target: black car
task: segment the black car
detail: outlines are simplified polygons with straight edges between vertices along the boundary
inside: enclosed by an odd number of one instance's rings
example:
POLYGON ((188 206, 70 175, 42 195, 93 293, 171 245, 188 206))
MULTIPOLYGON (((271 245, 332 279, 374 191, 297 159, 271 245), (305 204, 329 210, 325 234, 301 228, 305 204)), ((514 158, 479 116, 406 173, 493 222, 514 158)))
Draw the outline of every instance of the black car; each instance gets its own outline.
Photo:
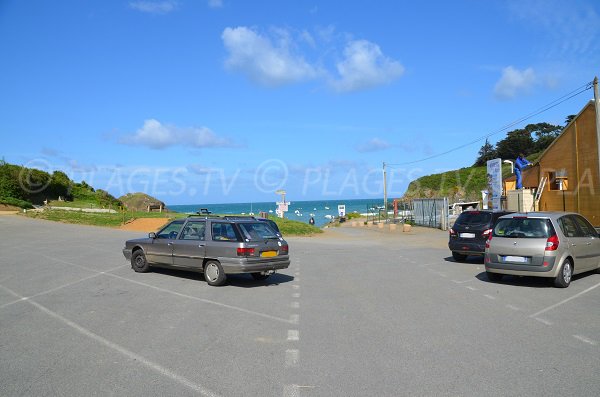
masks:
POLYGON ((452 253, 453 258, 457 261, 464 261, 470 255, 476 255, 483 256, 485 249, 485 244, 498 218, 504 215, 512 213, 512 211, 474 210, 463 212, 459 215, 454 224, 449 230, 449 239, 448 246, 452 253))

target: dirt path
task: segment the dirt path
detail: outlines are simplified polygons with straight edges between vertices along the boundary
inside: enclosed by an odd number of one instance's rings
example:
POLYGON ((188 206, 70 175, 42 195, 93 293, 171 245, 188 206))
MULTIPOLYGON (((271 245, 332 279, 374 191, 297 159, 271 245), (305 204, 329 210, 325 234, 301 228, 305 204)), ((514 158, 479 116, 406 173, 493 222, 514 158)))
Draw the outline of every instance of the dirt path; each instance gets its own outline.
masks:
POLYGON ((120 227, 121 230, 137 231, 148 232, 152 232, 157 230, 169 221, 169 218, 140 218, 132 221, 120 227))

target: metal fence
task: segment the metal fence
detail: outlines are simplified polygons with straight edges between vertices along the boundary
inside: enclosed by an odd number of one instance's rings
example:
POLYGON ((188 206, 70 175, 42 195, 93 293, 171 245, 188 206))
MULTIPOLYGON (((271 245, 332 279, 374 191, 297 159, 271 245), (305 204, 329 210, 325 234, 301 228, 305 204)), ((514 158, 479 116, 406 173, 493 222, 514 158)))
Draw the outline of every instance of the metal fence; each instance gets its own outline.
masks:
POLYGON ((448 209, 449 211, 448 199, 444 197, 445 198, 417 199, 413 199, 413 219, 416 225, 437 228, 444 230, 447 230, 448 226, 448 209))

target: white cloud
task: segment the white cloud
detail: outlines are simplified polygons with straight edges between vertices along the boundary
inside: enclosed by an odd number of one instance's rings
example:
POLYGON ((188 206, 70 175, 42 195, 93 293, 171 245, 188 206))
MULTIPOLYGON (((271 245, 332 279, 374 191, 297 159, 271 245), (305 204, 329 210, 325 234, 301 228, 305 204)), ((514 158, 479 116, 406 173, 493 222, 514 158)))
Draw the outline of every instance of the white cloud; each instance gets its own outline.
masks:
POLYGON ((223 7, 223 1, 221 0, 208 0, 208 6, 211 8, 219 8, 223 7))
POLYGON ((404 72, 404 68, 399 62, 384 56, 378 45, 365 40, 350 41, 346 46, 344 53, 345 59, 336 65, 340 78, 331 82, 331 86, 338 92, 346 92, 366 89, 381 85, 390 83, 400 77, 404 72))
POLYGON ((133 1, 129 3, 130 8, 143 12, 154 14, 165 14, 174 11, 177 7, 177 2, 172 0, 156 1, 150 1, 140 0, 138 1, 133 1))
POLYGON ((500 99, 511 99, 522 93, 526 93, 530 91, 537 82, 536 74, 532 68, 528 68, 524 70, 519 70, 511 66, 509 66, 503 69, 501 78, 496 84, 494 90, 494 95, 500 99))
POLYGON ((356 148, 357 151, 362 153, 371 152, 382 151, 390 148, 393 146, 388 142, 376 137, 364 143, 358 145, 356 148))
POLYGON ((144 121, 144 125, 133 134, 125 137, 121 139, 121 143, 146 146, 155 149, 162 149, 167 147, 179 145, 187 147, 199 148, 222 147, 234 147, 235 145, 229 140, 218 136, 208 128, 204 127, 193 127, 181 128, 170 125, 165 125, 154 119, 149 119, 144 121))
POLYGON ((251 79, 264 85, 275 86, 313 79, 318 75, 318 70, 305 61, 302 56, 292 53, 292 43, 288 33, 281 29, 276 32, 278 39, 276 45, 267 37, 261 35, 246 27, 228 28, 222 32, 222 39, 229 55, 225 63, 227 68, 241 72, 251 79))

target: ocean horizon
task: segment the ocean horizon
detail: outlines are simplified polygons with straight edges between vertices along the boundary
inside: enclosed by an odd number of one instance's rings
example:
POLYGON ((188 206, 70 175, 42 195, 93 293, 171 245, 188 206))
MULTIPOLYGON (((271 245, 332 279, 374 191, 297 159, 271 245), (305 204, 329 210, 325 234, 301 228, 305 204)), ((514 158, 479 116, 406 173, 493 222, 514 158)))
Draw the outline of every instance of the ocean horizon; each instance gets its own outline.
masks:
MULTIPOLYGON (((338 205, 345 205, 347 214, 354 212, 364 214, 368 212, 370 208, 383 206, 383 198, 379 199, 346 199, 324 200, 290 201, 289 210, 285 214, 286 219, 294 220, 309 223, 310 218, 314 217, 316 226, 320 227, 325 225, 330 222, 332 217, 338 217, 338 205)), ((168 209, 176 212, 185 213, 197 213, 201 208, 205 208, 215 214, 227 215, 230 214, 241 214, 248 215, 252 213, 257 215, 261 212, 265 212, 272 216, 277 216, 275 212, 277 206, 274 201, 271 202, 253 202, 217 204, 219 203, 205 204, 177 205, 167 205, 168 209)))

